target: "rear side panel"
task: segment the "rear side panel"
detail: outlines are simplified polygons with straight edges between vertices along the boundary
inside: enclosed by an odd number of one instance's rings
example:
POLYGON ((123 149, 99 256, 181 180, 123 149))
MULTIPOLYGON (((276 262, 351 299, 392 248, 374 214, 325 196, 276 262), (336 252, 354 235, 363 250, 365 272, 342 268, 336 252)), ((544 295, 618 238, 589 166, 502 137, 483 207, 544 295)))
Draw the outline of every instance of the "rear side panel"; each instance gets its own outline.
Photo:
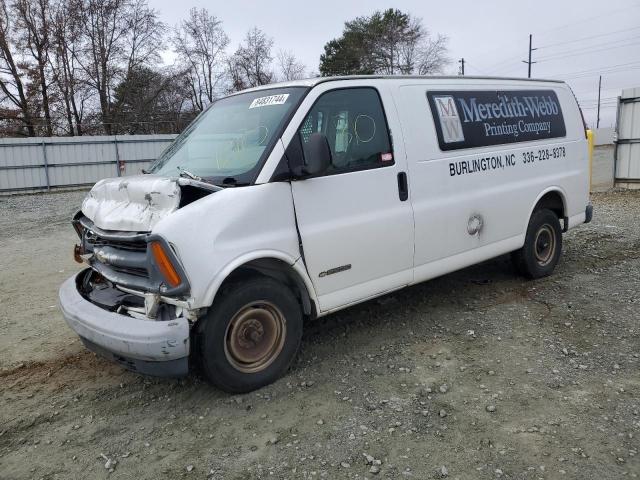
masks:
MULTIPOLYGON (((477 81, 440 83, 426 81, 399 85, 394 93, 400 114, 408 159, 411 198, 415 214, 415 253, 416 281, 433 276, 427 264, 462 254, 466 265, 521 247, 524 237, 531 212, 538 199, 547 191, 557 190, 564 200, 566 215, 577 221, 584 218, 585 207, 588 202, 588 152, 578 108, 569 90, 562 84, 538 82, 493 82, 477 81), (487 92, 506 92, 535 92, 541 98, 549 98, 549 104, 542 107, 543 112, 534 119, 525 117, 501 118, 497 106, 492 114, 487 92), (446 108, 434 116, 432 107, 437 100, 448 101, 453 95, 458 111, 446 108), (517 133, 520 137, 505 135, 510 125, 523 119, 532 125, 517 133), (446 123, 451 118, 459 124, 465 121, 465 114, 467 120, 476 120, 475 125, 458 131, 446 123), (554 114, 553 100, 557 103, 564 120, 563 125, 554 114)), ((511 108, 518 109, 517 101, 511 108)))

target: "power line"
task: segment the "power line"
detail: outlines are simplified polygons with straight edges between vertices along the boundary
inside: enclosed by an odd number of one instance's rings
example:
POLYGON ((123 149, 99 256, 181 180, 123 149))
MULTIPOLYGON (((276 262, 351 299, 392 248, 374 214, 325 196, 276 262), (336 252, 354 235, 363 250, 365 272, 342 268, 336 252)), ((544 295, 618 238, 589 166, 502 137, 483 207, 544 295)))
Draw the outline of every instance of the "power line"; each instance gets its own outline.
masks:
MULTIPOLYGON (((505 61, 498 63, 494 67, 489 69, 493 74, 500 74, 506 71, 511 71, 517 68, 516 57, 512 57, 505 61), (510 65, 504 65, 508 63, 510 65)), ((618 45, 614 47, 603 49, 591 50, 584 53, 594 53, 601 51, 609 50, 613 48, 622 48, 634 45, 640 42, 628 45, 618 45)), ((548 61, 557 59, 562 57, 559 55, 555 55, 553 56, 538 58, 538 62, 548 61)), ((565 74, 556 74, 548 78, 557 78, 565 74)), ((563 51, 562 59, 574 55, 564 55, 563 51)), ((596 69, 592 70, 597 73, 600 69, 596 69)), ((632 62, 628 64, 623 65, 629 65, 637 62, 632 62)), ((528 63, 525 60, 524 63, 528 63)))
POLYGON ((618 69, 605 71, 596 70, 589 73, 588 74, 572 75, 561 77, 556 76, 548 78, 553 78, 560 79, 565 81, 582 79, 583 78, 589 78, 597 76, 602 73, 606 73, 610 76, 616 74, 627 73, 632 70, 636 70, 640 69, 640 65, 635 67, 630 67, 622 69, 618 69))
POLYGON ((562 76, 566 76, 580 74, 603 71, 610 69, 617 69, 621 67, 626 67, 638 65, 640 68, 640 60, 636 60, 631 62, 607 66, 599 68, 591 69, 580 71, 569 72, 560 74, 553 75, 551 78, 556 78, 562 76))
MULTIPOLYGON (((578 75, 574 75, 560 76, 555 75, 552 77, 546 77, 552 79, 556 79, 566 81, 574 80, 578 80, 584 78, 591 78, 596 77, 602 73, 606 73, 608 76, 615 75, 622 73, 627 73, 632 70, 636 70, 640 69, 640 65, 636 66, 638 67, 620 68, 615 70, 611 70, 605 71, 595 70, 590 73, 578 75)), ((624 86, 619 88, 625 88, 624 86)))
MULTIPOLYGON (((636 45, 640 43, 640 41, 636 41, 626 44, 618 44, 606 47, 607 48, 599 48, 587 47, 561 53, 557 55, 551 55, 553 56, 539 58, 539 61, 547 61, 582 55, 586 54, 590 54, 613 49, 623 48, 628 46, 632 46, 636 45)), ((640 37, 633 37, 635 38, 640 38, 640 37)))
MULTIPOLYGON (((593 110, 599 108, 596 106, 581 106, 583 105, 579 106, 584 110, 593 110)), ((603 109, 610 109, 615 108, 618 106, 616 105, 607 105, 600 108, 603 109)))
MULTIPOLYGON (((587 101, 580 101, 578 102, 582 105, 588 105, 597 106, 597 100, 591 100, 587 101)), ((618 103, 617 102, 617 98, 612 100, 602 101, 599 103, 603 104, 609 104, 609 105, 618 103)))
MULTIPOLYGON (((582 105, 588 105, 597 106, 597 100, 592 100, 588 101, 580 101, 578 102, 582 105)), ((617 98, 613 100, 601 101, 601 104, 608 104, 610 105, 615 104, 618 102, 617 98)))
MULTIPOLYGON (((585 106, 597 106, 597 102, 589 102, 587 103, 579 102, 580 105, 585 106)), ((605 102, 601 102, 601 105, 616 105, 617 103, 617 101, 609 101, 605 102)))
MULTIPOLYGON (((607 87, 602 89, 603 92, 617 92, 621 90, 625 86, 609 86, 607 87)), ((588 89, 590 90, 574 90, 574 94, 578 95, 589 93, 592 93, 592 89, 588 89)), ((607 97, 610 98, 617 98, 617 96, 613 97, 607 97)))
MULTIPOLYGON (((599 15, 576 21, 541 31, 540 33, 548 32, 586 22, 593 20, 601 19, 602 17, 614 15, 618 13, 640 7, 640 4, 638 4, 605 13, 599 15)), ((594 38, 598 38, 624 32, 640 29, 640 27, 633 27, 618 30, 611 32, 579 38, 571 40, 544 45, 536 48, 538 49, 547 48, 560 45, 573 43, 594 38)), ((504 65, 514 63, 518 57, 514 56, 489 66, 488 69, 493 74, 497 74, 507 69, 507 71, 514 69, 513 65, 504 65)), ((621 41, 625 39, 620 39, 617 41, 621 41)), ((493 53, 498 50, 492 50, 493 53)))
MULTIPOLYGON (((629 6, 611 11, 595 16, 580 20, 573 21, 570 23, 535 32, 538 33, 544 33, 553 31, 593 20, 598 20, 604 17, 614 15, 621 12, 640 7, 640 4, 629 6)), ((520 55, 516 55, 507 59, 486 67, 489 71, 500 70, 504 69, 503 64, 513 62, 519 59, 520 55)), ((502 48, 495 48, 484 52, 485 53, 494 53, 502 51, 502 48)), ((589 38, 594 38, 599 36, 599 35, 588 37, 589 38)), ((550 47, 552 45, 545 45, 544 48, 550 47)), ((580 39, 570 41, 572 42, 582 40, 580 39)), ((635 27, 630 30, 640 27, 635 27)), ((542 46, 537 48, 543 48, 542 46)))
POLYGON ((611 46, 617 46, 624 42, 635 41, 640 38, 640 35, 636 35, 625 38, 617 39, 599 43, 595 45, 587 45, 582 47, 556 52, 551 55, 559 55, 587 50, 590 50, 594 48, 599 48, 611 46))
POLYGON ((570 26, 574 26, 581 23, 584 23, 595 20, 600 20, 604 17, 615 15, 621 12, 630 10, 636 8, 640 7, 640 4, 629 6, 614 10, 594 16, 590 17, 580 20, 575 20, 569 23, 562 25, 554 27, 538 32, 539 33, 544 33, 565 28, 570 26))
MULTIPOLYGON (((586 101, 580 101, 578 102, 582 105, 597 105, 597 100, 590 100, 586 101)), ((613 104, 617 103, 617 99, 613 100, 602 101, 599 103, 603 104, 613 104)))
POLYGON ((483 75, 487 75, 487 73, 477 67, 466 60, 465 61, 465 65, 472 68, 478 72, 483 75))
POLYGON ((605 70, 597 69, 593 70, 588 73, 580 74, 576 74, 560 76, 556 75, 548 77, 552 79, 571 80, 575 80, 583 78, 588 78, 596 76, 603 73, 607 73, 608 75, 612 75, 622 73, 626 73, 632 70, 640 69, 640 64, 639 66, 605 70))
POLYGON ((600 38, 605 36, 616 35, 614 34, 640 29, 640 25, 639 27, 634 27, 601 34, 597 35, 592 35, 587 37, 583 37, 572 40, 560 42, 544 45, 538 47, 539 49, 543 49, 574 43, 580 42, 586 40, 590 40, 596 38, 600 38))
POLYGON ((488 70, 496 74, 506 69, 509 70, 513 69, 515 65, 519 66, 521 55, 515 55, 517 56, 510 57, 506 60, 500 62, 488 67, 488 70))

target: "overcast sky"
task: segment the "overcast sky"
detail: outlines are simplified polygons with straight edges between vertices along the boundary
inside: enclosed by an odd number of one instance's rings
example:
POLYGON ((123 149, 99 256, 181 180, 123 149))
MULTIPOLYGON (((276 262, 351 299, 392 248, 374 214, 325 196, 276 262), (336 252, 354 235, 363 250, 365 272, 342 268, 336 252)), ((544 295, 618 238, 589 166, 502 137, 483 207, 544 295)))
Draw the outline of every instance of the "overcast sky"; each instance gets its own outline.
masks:
MULTIPOLYGON (((507 1, 450 0, 436 3, 423 0, 350 2, 346 0, 324 0, 320 2, 306 2, 290 0, 255 1, 237 0, 218 2, 199 0, 148 0, 151 6, 160 11, 161 17, 167 24, 174 25, 185 18, 190 7, 205 7, 222 21, 224 29, 231 39, 230 53, 235 50, 249 28, 257 26, 274 39, 274 52, 280 49, 290 50, 306 65, 309 72, 318 72, 319 57, 326 42, 340 35, 345 21, 380 10, 392 7, 422 18, 424 26, 434 34, 440 33, 449 36, 449 55, 453 61, 444 73, 458 73, 458 59, 465 57, 465 74, 471 75, 527 76, 527 65, 521 62, 527 57, 529 33, 533 34, 533 60, 538 62, 532 66, 532 77, 564 79, 569 83, 578 97, 588 123, 595 125, 598 75, 602 73, 602 105, 600 126, 612 126, 615 122, 615 100, 622 88, 640 87, 640 0, 597 1, 593 0, 539 0, 535 2, 507 1)), ((166 54, 167 62, 173 57, 166 54)))

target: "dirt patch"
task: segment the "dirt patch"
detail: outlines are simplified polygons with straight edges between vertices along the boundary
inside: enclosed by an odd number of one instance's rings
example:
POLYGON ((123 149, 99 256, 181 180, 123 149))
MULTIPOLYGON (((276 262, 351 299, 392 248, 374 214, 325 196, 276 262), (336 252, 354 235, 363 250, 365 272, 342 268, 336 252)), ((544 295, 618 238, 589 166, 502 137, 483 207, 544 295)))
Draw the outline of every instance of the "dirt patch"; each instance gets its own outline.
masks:
POLYGON ((0 258, 0 329, 0 479, 153 478, 251 479, 256 478, 328 478, 589 479, 637 478, 640 474, 639 446, 640 424, 640 296, 640 191, 594 194, 595 220, 565 235, 563 260, 554 276, 531 283, 515 276, 505 256, 331 315, 306 326, 301 354, 287 377, 253 394, 229 396, 207 385, 197 375, 180 380, 153 379, 132 374, 87 352, 66 326, 56 307, 56 287, 77 268, 70 257, 75 235, 68 221, 84 194, 74 193, 0 198, 0 240, 4 254, 0 258))

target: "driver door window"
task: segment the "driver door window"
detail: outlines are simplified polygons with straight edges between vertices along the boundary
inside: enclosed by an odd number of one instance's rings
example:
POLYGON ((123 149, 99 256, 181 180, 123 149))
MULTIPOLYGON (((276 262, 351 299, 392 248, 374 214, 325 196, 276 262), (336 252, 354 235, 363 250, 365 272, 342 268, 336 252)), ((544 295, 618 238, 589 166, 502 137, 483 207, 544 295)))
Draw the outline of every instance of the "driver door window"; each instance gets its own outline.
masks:
POLYGON ((350 88, 327 92, 317 100, 299 130, 299 134, 304 154, 308 154, 306 149, 311 133, 321 133, 326 136, 332 153, 332 164, 327 175, 388 166, 394 163, 387 124, 378 93, 374 88, 350 88))

